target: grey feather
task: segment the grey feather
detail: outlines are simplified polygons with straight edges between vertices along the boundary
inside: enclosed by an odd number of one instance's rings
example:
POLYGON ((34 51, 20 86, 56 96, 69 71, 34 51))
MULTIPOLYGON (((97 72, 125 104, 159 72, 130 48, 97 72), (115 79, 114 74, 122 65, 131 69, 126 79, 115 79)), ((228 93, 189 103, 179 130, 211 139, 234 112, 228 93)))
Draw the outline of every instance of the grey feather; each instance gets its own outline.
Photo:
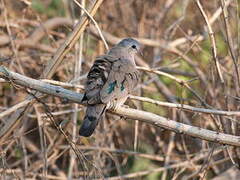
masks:
POLYGON ((104 104, 97 104, 95 105, 90 105, 87 107, 86 114, 84 118, 83 123, 79 131, 79 135, 87 137, 91 135, 94 131, 99 122, 100 118, 101 119, 106 107, 106 105, 104 104))
POLYGON ((83 123, 80 129, 79 134, 87 137, 91 135, 105 112, 108 103, 112 103, 114 100, 119 105, 123 104, 126 100, 130 92, 135 88, 137 84, 139 79, 139 75, 136 66, 134 58, 135 54, 140 50, 140 44, 135 40, 131 38, 126 38, 121 41, 116 45, 105 55, 97 57, 87 76, 87 82, 85 86, 85 92, 83 100, 82 99, 83 103, 87 104, 87 108, 83 123))

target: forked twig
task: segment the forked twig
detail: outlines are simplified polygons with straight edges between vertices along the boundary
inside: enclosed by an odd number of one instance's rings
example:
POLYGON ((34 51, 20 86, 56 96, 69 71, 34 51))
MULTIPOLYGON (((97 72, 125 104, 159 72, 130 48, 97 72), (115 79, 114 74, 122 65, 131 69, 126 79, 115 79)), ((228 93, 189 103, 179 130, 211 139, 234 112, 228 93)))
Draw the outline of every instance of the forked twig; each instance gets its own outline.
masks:
POLYGON ((199 9, 207 25, 207 26, 209 33, 210 41, 211 39, 212 51, 213 57, 216 67, 221 83, 223 84, 224 82, 223 76, 221 71, 219 61, 217 56, 217 52, 216 43, 213 30, 212 29, 211 25, 207 16, 199 0, 195 0, 195 2, 196 2, 199 9))

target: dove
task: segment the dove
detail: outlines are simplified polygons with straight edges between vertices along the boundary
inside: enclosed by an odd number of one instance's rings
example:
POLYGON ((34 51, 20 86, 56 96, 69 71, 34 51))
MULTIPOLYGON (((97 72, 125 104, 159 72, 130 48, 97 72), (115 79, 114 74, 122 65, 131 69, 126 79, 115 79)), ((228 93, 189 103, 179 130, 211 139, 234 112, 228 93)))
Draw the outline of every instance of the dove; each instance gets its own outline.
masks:
POLYGON ((83 121, 83 122, 79 130, 79 135, 87 137, 91 136, 99 122, 104 116, 106 109, 112 108, 114 109, 124 104, 127 99, 129 95, 137 85, 139 80, 139 73, 137 69, 136 70, 135 57, 136 53, 140 52, 140 43, 136 40, 132 38, 125 38, 109 50, 105 55, 99 56, 96 58, 87 76, 87 81, 85 85, 85 92, 82 101, 87 107, 83 121))

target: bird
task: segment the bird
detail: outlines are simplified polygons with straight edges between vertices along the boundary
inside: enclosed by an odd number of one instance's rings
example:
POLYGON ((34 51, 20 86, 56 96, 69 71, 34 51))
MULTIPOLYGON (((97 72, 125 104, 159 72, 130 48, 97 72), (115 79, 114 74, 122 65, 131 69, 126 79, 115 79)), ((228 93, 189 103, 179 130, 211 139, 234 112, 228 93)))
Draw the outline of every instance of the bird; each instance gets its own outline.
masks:
POLYGON ((127 99, 129 95, 137 85, 139 80, 139 73, 136 67, 135 59, 136 53, 141 53, 140 49, 140 43, 136 40, 132 38, 123 39, 109 50, 105 55, 97 56, 87 76, 87 80, 85 86, 85 91, 82 99, 82 103, 86 104, 87 108, 83 120, 82 124, 79 130, 79 135, 81 136, 88 137, 92 135, 95 129, 99 122, 104 116, 105 111, 110 108, 115 109, 124 104, 127 99))

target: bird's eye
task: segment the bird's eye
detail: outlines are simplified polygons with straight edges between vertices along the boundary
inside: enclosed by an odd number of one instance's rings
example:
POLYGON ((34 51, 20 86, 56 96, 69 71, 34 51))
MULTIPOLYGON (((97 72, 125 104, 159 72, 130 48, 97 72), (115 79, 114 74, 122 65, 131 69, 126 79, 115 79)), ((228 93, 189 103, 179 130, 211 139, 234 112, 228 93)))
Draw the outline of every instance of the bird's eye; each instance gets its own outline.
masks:
POLYGON ((136 45, 134 45, 130 46, 134 49, 136 49, 136 45))

